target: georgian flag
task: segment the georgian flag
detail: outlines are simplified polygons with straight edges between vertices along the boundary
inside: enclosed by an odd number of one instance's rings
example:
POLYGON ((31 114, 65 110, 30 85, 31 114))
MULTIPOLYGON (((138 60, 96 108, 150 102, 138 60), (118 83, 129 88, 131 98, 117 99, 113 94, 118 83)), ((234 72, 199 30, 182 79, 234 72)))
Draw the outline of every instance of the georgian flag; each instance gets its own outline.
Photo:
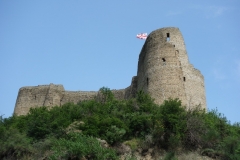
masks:
POLYGON ((147 33, 140 33, 139 35, 138 33, 136 37, 140 39, 146 39, 147 37, 147 33))

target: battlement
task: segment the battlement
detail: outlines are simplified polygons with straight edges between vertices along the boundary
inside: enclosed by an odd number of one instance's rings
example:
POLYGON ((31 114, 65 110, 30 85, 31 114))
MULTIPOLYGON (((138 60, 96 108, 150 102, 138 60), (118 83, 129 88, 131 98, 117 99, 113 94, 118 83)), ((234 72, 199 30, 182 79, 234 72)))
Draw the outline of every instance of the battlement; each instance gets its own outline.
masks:
MULTIPOLYGON (((151 95, 151 97, 155 99, 155 103, 162 104, 165 99, 172 98, 179 98, 182 102, 185 105, 189 108, 195 107, 197 105, 201 105, 202 108, 206 108, 206 100, 204 84, 204 78, 200 71, 194 68, 194 66, 189 62, 184 40, 179 28, 173 27, 167 27, 158 29, 150 33, 143 46, 139 55, 137 75, 132 78, 132 81, 130 86, 124 89, 116 90, 112 90, 112 92, 117 99, 128 99, 136 96, 137 91, 142 90, 151 95)), ((19 91, 14 111, 14 114, 19 115, 26 115, 31 107, 50 106, 48 107, 56 106, 60 106, 68 102, 77 103, 86 100, 95 99, 101 97, 98 91, 65 91, 63 85, 56 85, 52 83, 48 85, 44 85, 21 87, 19 91)))

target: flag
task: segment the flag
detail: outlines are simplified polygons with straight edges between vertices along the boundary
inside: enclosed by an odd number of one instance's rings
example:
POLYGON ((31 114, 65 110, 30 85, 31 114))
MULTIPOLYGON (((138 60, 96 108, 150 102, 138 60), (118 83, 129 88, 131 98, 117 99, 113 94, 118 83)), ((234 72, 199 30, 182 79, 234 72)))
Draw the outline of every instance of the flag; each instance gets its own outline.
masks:
POLYGON ((138 33, 136 37, 140 39, 146 39, 147 37, 147 33, 140 33, 139 35, 138 33))

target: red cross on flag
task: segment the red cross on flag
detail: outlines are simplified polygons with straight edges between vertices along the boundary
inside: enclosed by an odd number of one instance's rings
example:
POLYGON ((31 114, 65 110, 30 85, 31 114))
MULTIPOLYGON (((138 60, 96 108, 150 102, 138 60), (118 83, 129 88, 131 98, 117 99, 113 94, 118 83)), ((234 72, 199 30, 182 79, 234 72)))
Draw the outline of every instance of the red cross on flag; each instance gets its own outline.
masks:
POLYGON ((136 37, 140 39, 146 39, 147 37, 147 33, 140 33, 139 35, 138 33, 136 37))

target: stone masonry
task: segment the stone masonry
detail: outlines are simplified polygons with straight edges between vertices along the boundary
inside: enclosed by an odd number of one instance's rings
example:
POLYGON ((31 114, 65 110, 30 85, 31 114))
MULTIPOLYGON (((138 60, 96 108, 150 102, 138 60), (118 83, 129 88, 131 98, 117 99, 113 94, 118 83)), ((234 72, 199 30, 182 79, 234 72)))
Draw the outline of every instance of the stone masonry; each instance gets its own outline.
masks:
POLYGON ((182 103, 188 107, 192 107, 200 104, 202 108, 206 108, 206 103, 204 83, 204 78, 199 70, 195 69, 189 62, 187 53, 182 35, 179 29, 171 27, 172 28, 162 28, 154 31, 150 33, 145 43, 139 56, 138 68, 137 77, 137 90, 141 90, 141 89, 150 94, 157 104, 162 104, 165 99, 170 97, 173 98, 178 98, 182 100, 182 103))
MULTIPOLYGON (((169 27, 167 28, 161 28, 150 33, 143 47, 139 56, 137 76, 134 76, 130 86, 124 89, 116 90, 112 90, 112 91, 116 99, 126 99, 135 97, 137 91, 142 90, 150 94, 157 104, 162 104, 165 99, 172 98, 179 98, 186 107, 191 108, 201 104, 201 107, 206 109, 206 101, 204 83, 204 78, 199 70, 195 69, 189 62, 187 53, 182 35, 179 28, 169 27)), ((20 88, 17 99, 14 111, 14 115, 26 115, 31 107, 50 106, 48 107, 56 106, 60 106, 68 102, 78 103, 79 102, 96 98, 100 92, 96 91, 65 91, 63 85, 57 85, 51 84, 49 85, 41 85, 30 87, 24 87, 20 88)))

